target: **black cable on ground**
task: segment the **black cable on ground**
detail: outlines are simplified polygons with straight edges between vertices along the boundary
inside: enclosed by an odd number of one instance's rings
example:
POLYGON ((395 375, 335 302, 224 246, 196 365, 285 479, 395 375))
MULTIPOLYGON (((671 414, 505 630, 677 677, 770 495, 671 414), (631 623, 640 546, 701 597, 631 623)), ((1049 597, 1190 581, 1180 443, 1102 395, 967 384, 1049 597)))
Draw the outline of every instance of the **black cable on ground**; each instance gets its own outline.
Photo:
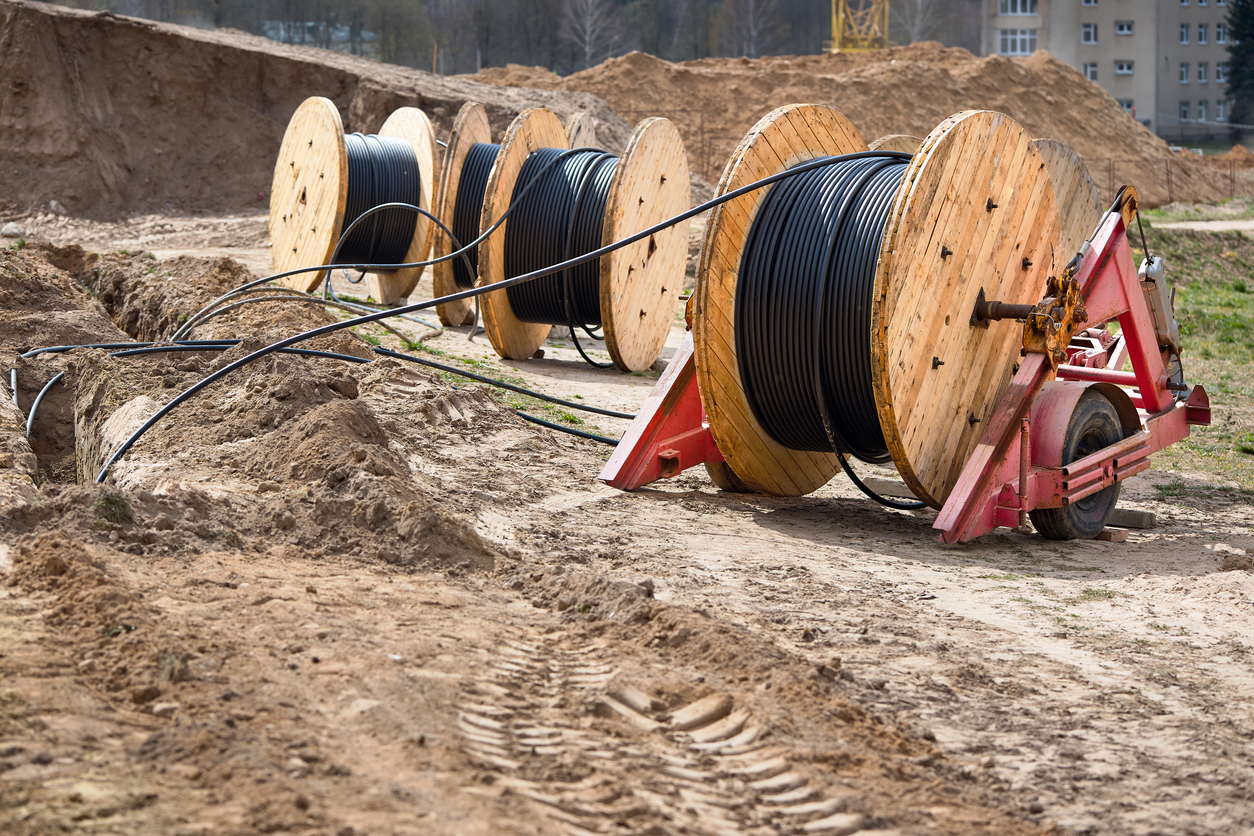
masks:
MULTIPOLYGON (((109 357, 129 357, 160 353, 224 351, 239 344, 240 340, 226 341, 160 345, 149 343, 128 344, 136 347, 109 353, 109 357)), ((349 355, 310 349, 288 348, 280 350, 281 353, 303 356, 316 357, 359 363, 369 363, 369 359, 349 355)), ((25 437, 29 439, 37 411, 43 399, 52 386, 64 378, 64 372, 58 372, 41 389, 34 401, 25 427, 25 437)), ((21 356, 24 357, 54 351, 58 353, 76 349, 91 348, 116 347, 120 344, 84 344, 42 348, 21 356)))
POLYGON ((889 508, 923 508, 924 503, 901 503, 879 496, 858 479, 844 458, 848 453, 872 464, 891 461, 879 422, 871 379, 871 310, 875 271, 884 227, 907 164, 896 155, 876 155, 855 159, 828 158, 831 165, 809 171, 773 187, 761 206, 746 239, 736 291, 735 351, 747 402, 761 425, 776 442, 791 449, 837 454, 845 472, 864 493, 889 508))
POLYGON ((635 418, 634 414, 619 412, 564 400, 488 377, 469 372, 447 365, 416 356, 377 347, 373 350, 378 354, 420 364, 446 372, 528 396, 547 402, 599 415, 630 420, 635 418))
MULTIPOLYGON (((403 314, 410 313, 504 289, 570 268, 641 240, 723 203, 755 190, 838 161, 895 155, 879 152, 859 152, 854 154, 809 161, 723 194, 659 223, 591 252, 533 272, 484 286, 460 291, 441 297, 316 328, 269 345, 214 372, 176 396, 129 436, 107 460, 94 481, 103 482, 109 470, 146 432, 166 415, 207 387, 233 372, 286 347, 339 330, 403 314)), ((399 264, 357 265, 363 269, 394 269, 424 266, 464 256, 464 252, 494 232, 524 198, 525 194, 519 196, 494 224, 480 234, 479 238, 446 256, 418 262, 399 264)), ((322 272, 338 265, 331 264, 298 268, 251 282, 241 287, 255 286, 264 282, 309 272, 322 272)), ((369 213, 393 207, 379 206, 370 210, 353 224, 359 224, 369 213)), ((437 219, 418 207, 410 204, 409 209, 437 219)), ((898 159, 910 159, 908 154, 895 154, 898 159)))
POLYGON ((532 423, 569 434, 612 446, 616 446, 620 442, 616 440, 553 423, 521 411, 515 410, 518 416, 532 423))

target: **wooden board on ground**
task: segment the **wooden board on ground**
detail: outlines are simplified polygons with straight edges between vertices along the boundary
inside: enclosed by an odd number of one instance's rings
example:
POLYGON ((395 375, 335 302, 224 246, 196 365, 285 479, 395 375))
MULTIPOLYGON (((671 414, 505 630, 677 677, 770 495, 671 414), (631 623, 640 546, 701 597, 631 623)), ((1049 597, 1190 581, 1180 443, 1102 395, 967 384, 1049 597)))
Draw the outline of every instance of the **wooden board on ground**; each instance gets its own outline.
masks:
POLYGON ((913 154, 919 150, 922 142, 921 138, 908 135, 889 135, 875 140, 869 144, 869 149, 873 151, 892 151, 913 154))
MULTIPOLYGON (((327 263, 339 237, 347 200, 348 166, 342 119, 333 102, 323 97, 310 97, 299 106, 289 122, 276 163, 271 192, 269 224, 272 269, 275 273, 327 263)), ((280 280, 286 287, 308 292, 320 286, 326 271, 319 273, 302 273, 280 280)))
POLYGON ((969 110, 945 120, 927 138, 912 159, 887 222, 876 272, 872 314, 872 375, 880 421, 889 450, 905 482, 920 499, 939 508, 947 498, 1005 390, 1019 360, 1022 325, 1011 320, 972 326, 971 315, 981 288, 988 299, 1012 303, 1036 303, 1042 296, 1048 275, 1057 275, 1068 258, 1059 249, 1060 223, 1046 163, 1021 126, 1004 114, 969 110))
MULTIPOLYGON (((378 134, 407 142, 414 150, 420 174, 420 207, 426 211, 431 212, 437 184, 437 147, 433 125, 424 112, 416 108, 402 107, 393 112, 385 122, 378 134)), ((414 289, 424 268, 406 268, 388 273, 368 273, 367 278, 370 295, 382 304, 394 305, 402 303, 414 289)), ((430 249, 431 222, 427 217, 419 215, 411 242, 405 257, 406 264, 425 260, 430 249)))
POLYGON ((1048 139, 1036 139, 1033 143, 1044 159, 1052 181, 1061 222, 1061 246, 1064 263, 1079 250, 1081 244, 1093 234, 1104 212, 1098 188, 1079 155, 1071 148, 1058 140, 1048 139))
MULTIPOLYGON (((600 306, 607 350, 617 366, 626 371, 641 371, 650 367, 660 354, 669 333, 683 282, 687 255, 687 224, 677 224, 600 258, 600 306)), ((608 190, 602 237, 604 244, 619 241, 690 208, 690 182, 686 154, 679 132, 668 119, 654 117, 641 122, 631 136, 608 190)))
MULTIPOLYGON (((531 108, 520 113, 507 130, 486 186, 480 229, 485 230, 502 217, 511 202, 516 181, 526 159, 539 148, 568 148, 563 125, 553 112, 540 108, 531 108)), ((532 357, 545 340, 552 325, 521 322, 513 313, 505 289, 484 294, 480 299, 485 331, 498 354, 509 359, 522 360, 532 357)), ((479 246, 479 287, 505 280, 504 248, 505 232, 509 222, 508 219, 479 246)))
MULTIPOLYGON (((491 142, 491 131, 486 109, 478 102, 465 102, 457 114, 444 157, 441 176, 433 212, 448 229, 453 229, 454 210, 463 167, 472 145, 491 142)), ((462 300, 437 306, 437 311, 441 324, 448 326, 474 324, 473 300, 462 300)), ((447 260, 433 266, 433 291, 436 298, 458 292, 454 274, 453 261, 447 260)), ((433 257, 446 257, 453 249, 446 234, 438 228, 433 231, 433 257)))
MULTIPOLYGON (((697 277, 694 301, 693 332, 700 394, 716 443, 734 474, 752 490, 780 495, 799 495, 811 492, 829 481, 840 468, 836 455, 792 450, 775 442, 756 419, 743 391, 735 348, 735 294, 743 247, 753 220, 769 190, 759 188, 712 209, 697 277)), ((716 193, 720 195, 819 156, 868 151, 864 138, 844 116, 829 107, 817 105, 788 105, 763 117, 741 141, 722 175, 716 193)))
POLYGON ((572 114, 567 123, 565 129, 570 148, 594 148, 598 147, 594 120, 587 112, 582 111, 572 114))

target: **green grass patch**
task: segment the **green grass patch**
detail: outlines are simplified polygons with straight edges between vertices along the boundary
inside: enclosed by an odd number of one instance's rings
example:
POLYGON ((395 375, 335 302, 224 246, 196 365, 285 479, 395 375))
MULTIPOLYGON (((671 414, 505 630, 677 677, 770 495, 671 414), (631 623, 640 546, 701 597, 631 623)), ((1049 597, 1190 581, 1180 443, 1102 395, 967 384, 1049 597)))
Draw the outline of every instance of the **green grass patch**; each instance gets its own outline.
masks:
POLYGON ((92 509, 98 519, 114 524, 118 524, 132 519, 132 511, 130 502, 124 496, 107 490, 102 493, 100 500, 93 504, 92 509))
MULTIPOLYGON (((1218 232, 1150 228, 1146 230, 1150 249, 1166 260, 1168 280, 1177 292, 1175 307, 1183 344, 1182 361, 1187 382, 1203 384, 1212 402, 1212 425, 1191 428, 1190 437, 1153 457, 1156 469, 1212 473, 1236 483, 1240 492, 1254 491, 1254 239, 1239 231, 1218 232)), ((1196 486, 1187 489, 1182 481, 1155 486, 1162 500, 1198 494, 1196 486)), ((1140 258, 1139 246, 1133 251, 1140 258)))

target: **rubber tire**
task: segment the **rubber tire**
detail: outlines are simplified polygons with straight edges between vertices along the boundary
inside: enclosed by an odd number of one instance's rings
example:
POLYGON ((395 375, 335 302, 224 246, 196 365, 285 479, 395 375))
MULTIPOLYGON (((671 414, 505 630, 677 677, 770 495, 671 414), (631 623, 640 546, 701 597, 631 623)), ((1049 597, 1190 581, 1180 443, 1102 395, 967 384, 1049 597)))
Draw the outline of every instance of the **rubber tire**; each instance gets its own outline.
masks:
MULTIPOLYGON (((1093 539, 1104 529, 1107 519, 1116 506, 1121 486, 1116 483, 1098 492, 1061 508, 1043 508, 1030 511, 1030 518, 1038 533, 1050 540, 1093 539)), ((1087 389, 1079 399, 1069 421, 1064 441, 1062 464, 1066 465, 1118 442, 1123 438, 1122 428, 1117 411, 1106 397, 1093 389, 1087 389)))

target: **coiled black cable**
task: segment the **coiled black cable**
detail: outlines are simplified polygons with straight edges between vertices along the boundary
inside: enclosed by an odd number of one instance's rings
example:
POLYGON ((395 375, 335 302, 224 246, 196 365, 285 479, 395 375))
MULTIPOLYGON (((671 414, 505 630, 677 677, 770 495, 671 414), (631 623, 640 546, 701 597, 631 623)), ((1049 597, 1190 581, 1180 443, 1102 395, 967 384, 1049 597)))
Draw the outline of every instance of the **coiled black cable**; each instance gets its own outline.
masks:
MULTIPOLYGON (((520 275, 600 249, 605 210, 610 185, 619 159, 601 150, 568 151, 541 148, 532 153, 524 163, 515 186, 515 196, 548 167, 536 189, 540 192, 518 210, 505 231, 505 277, 520 275), (555 166, 547 166, 562 154, 568 155, 555 166)), ((553 325, 582 326, 586 332, 601 325, 600 294, 600 259, 598 258, 507 290, 510 306, 520 321, 553 325)))
MULTIPOLYGON (((372 208, 387 203, 406 203, 417 205, 421 203, 421 176, 416 155, 412 146, 402 140, 389 137, 355 133, 345 135, 348 164, 348 188, 343 228, 348 229, 352 223, 372 208)), ((340 263, 397 263, 404 260, 414 236, 418 216, 410 211, 396 207, 379 212, 347 235, 340 250, 340 263)))
MULTIPOLYGON (((726 192, 656 224, 567 261, 481 287, 464 290, 390 310, 377 311, 348 320, 315 328, 268 345, 213 372, 169 401, 132 433, 110 455, 95 477, 97 483, 104 482, 111 467, 147 432, 168 414, 217 381, 254 362, 294 344, 347 328, 426 309, 527 283, 595 259, 648 237, 742 195, 832 164, 837 161, 882 157, 909 160, 909 155, 901 153, 858 152, 837 157, 809 161, 726 192)), ((491 235, 519 207, 516 200, 492 225, 448 255, 410 263, 361 264, 356 267, 383 270, 425 266, 465 256, 466 252, 491 235)), ((304 266, 254 280, 235 290, 243 290, 271 281, 311 272, 322 272, 336 265, 332 264, 304 266)), ((360 223, 370 214, 397 207, 421 214, 441 226, 447 235, 452 233, 432 215, 414 204, 378 205, 353 224, 360 223)), ((345 235, 353 230, 346 227, 345 235)))
MULTIPOLYGON (((456 241, 471 241, 478 237, 483 203, 487 184, 492 167, 499 153, 500 145, 476 142, 470 148, 463 164, 454 205, 452 229, 456 241)), ((472 248, 467 253, 469 265, 462 259, 453 260, 454 283, 459 289, 466 290, 474 287, 477 275, 478 259, 478 248, 472 248)))
POLYGON ((871 308, 874 277, 884 225, 907 164, 899 155, 840 160, 776 184, 766 197, 747 237, 736 292, 736 352, 747 401, 764 429, 776 442, 791 449, 852 455, 871 464, 891 461, 878 419, 871 381, 871 308))

